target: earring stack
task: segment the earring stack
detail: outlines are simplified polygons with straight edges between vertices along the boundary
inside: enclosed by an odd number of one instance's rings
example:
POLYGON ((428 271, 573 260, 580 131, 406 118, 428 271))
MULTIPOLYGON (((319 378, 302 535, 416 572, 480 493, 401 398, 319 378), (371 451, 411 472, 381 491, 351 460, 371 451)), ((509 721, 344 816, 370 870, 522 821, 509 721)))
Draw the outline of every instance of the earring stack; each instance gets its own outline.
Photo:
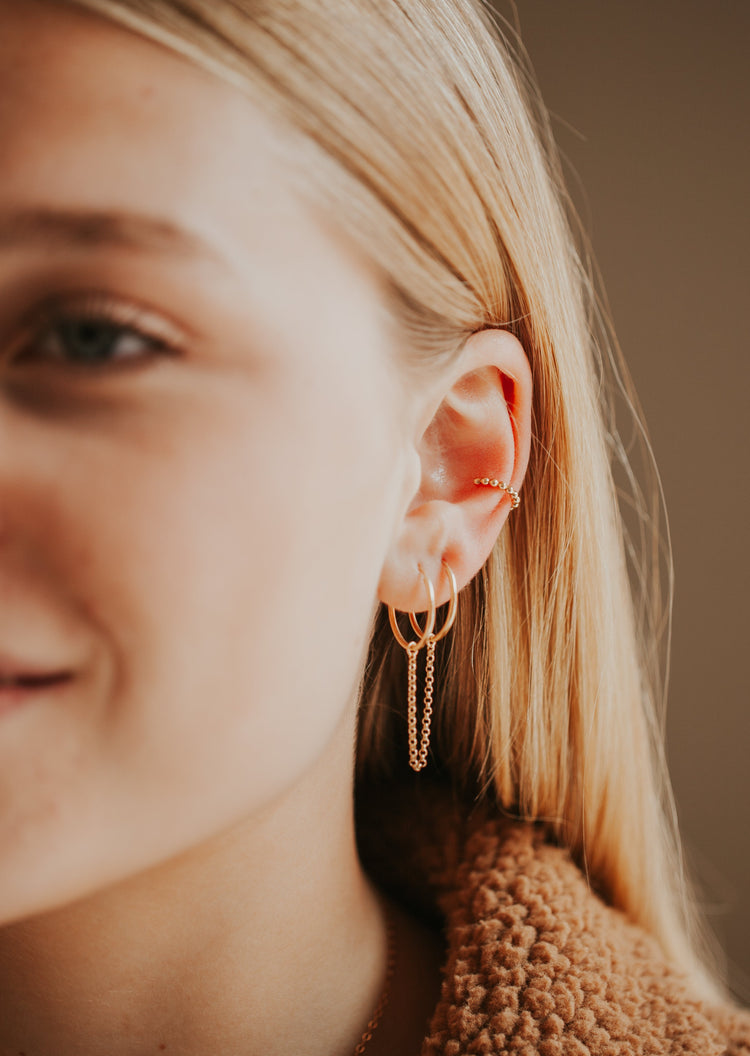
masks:
POLYGON ((407 711, 409 764, 414 772, 420 772, 427 765, 433 708, 435 653, 437 642, 444 637, 453 626, 457 610, 457 588, 455 576, 444 559, 442 563, 448 574, 451 590, 448 612, 440 632, 434 633, 436 611, 434 586, 420 564, 417 568, 423 580, 428 598, 428 607, 424 631, 420 626, 415 612, 409 612, 409 620, 412 628, 419 637, 415 640, 406 641, 398 626, 395 609, 389 605, 389 619, 394 635, 407 654, 407 711), (417 654, 424 645, 427 649, 426 657, 424 703, 420 735, 418 727, 417 710, 417 654))
MULTIPOLYGON (((401 633, 397 623, 396 610, 388 605, 390 625, 397 641, 407 651, 408 673, 407 708, 408 728, 409 763, 416 773, 426 767, 429 748, 433 707, 435 652, 436 643, 447 634, 454 624, 457 610, 457 586, 455 577, 447 562, 443 559, 442 564, 448 574, 451 590, 448 612, 443 626, 439 632, 434 633, 434 627, 436 611, 434 586, 420 564, 417 569, 423 580, 428 598, 427 616, 424 631, 420 626, 414 611, 408 614, 411 626, 419 638, 408 642, 401 633), (418 728, 417 711, 417 654, 424 645, 427 649, 426 660, 424 702, 421 735, 418 728)), ((507 493, 511 500, 511 509, 516 509, 520 503, 520 497, 516 489, 496 477, 478 477, 473 480, 474 485, 498 489, 507 493)))

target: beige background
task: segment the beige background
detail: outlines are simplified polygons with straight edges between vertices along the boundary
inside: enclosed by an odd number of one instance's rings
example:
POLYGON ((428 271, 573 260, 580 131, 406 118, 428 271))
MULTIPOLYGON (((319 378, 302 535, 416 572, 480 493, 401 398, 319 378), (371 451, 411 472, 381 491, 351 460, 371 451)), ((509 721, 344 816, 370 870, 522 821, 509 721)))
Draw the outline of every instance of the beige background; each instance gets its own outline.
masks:
MULTIPOLYGON (((748 607, 748 452, 750 227, 747 204, 750 174, 747 44, 750 34, 750 4, 742 0, 520 0, 514 7, 568 166, 568 180, 601 268, 619 338, 639 392, 661 472, 673 538, 676 584, 667 747, 685 843, 715 930, 729 954, 731 985, 750 1003, 750 795, 748 791, 748 749, 750 742, 748 607)), ((510 2, 497 0, 498 11, 513 21, 510 2)))

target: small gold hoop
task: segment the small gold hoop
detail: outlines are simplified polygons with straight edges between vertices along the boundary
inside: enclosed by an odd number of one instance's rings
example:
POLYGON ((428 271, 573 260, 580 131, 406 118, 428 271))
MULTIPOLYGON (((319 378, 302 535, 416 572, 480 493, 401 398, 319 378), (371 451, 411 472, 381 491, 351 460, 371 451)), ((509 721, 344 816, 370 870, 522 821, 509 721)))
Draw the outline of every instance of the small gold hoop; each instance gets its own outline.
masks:
MULTIPOLYGON (((451 629, 455 620, 457 609, 457 586, 455 576, 447 561, 443 560, 442 564, 445 568, 449 577, 451 589, 451 596, 449 602, 449 607, 444 624, 440 631, 431 636, 435 642, 442 639, 451 629)), ((422 635, 422 631, 414 613, 410 613, 409 616, 411 624, 416 633, 422 635)))
POLYGON ((407 652, 411 648, 421 649, 428 639, 433 630, 435 619, 435 600, 434 587, 420 564, 418 569, 427 590, 429 601, 426 629, 423 634, 418 627, 414 628, 421 636, 418 642, 407 642, 398 628, 396 617, 396 611, 392 606, 388 606, 390 624, 397 641, 407 652))

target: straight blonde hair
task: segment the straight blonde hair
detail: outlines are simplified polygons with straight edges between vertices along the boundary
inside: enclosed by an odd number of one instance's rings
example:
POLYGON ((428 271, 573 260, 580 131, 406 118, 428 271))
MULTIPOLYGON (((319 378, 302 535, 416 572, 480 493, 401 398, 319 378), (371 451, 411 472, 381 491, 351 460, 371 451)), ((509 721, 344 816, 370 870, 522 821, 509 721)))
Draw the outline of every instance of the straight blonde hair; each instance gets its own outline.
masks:
MULTIPOLYGON (((415 372, 440 365, 458 352, 467 335, 482 328, 505 327, 519 338, 530 360, 534 385, 532 450, 520 507, 509 520, 483 570, 461 594, 458 620, 441 661, 435 739, 436 769, 466 792, 491 798, 512 815, 544 821, 585 869, 593 886, 658 939, 666 954, 690 972, 704 991, 716 995, 699 949, 697 917, 687 893, 661 744, 660 713, 666 691, 659 646, 670 611, 661 601, 658 477, 653 472, 648 502, 638 487, 616 427, 617 400, 632 416, 650 464, 648 443, 631 383, 597 297, 590 265, 577 248, 570 209, 547 116, 515 38, 502 31, 478 0, 70 0, 158 41, 243 89, 297 133, 299 188, 373 262, 388 285, 403 337, 404 359, 415 372), (622 477, 641 538, 640 556, 625 531, 613 471, 622 477)), ((381 608, 376 617, 362 685, 358 754, 359 779, 394 771, 395 744, 404 750, 404 659, 381 608)))

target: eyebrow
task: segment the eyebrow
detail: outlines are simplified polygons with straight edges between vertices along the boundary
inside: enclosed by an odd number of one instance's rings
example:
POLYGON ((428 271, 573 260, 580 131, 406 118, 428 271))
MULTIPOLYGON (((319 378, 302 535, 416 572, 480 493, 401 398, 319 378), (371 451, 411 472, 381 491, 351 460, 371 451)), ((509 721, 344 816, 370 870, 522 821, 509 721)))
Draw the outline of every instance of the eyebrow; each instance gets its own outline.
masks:
POLYGON ((174 256, 202 257, 226 265, 227 261, 216 248, 197 234, 166 219, 138 213, 106 210, 73 210, 46 208, 25 208, 0 213, 0 249, 31 245, 46 249, 65 247, 86 248, 109 247, 165 253, 174 256))

